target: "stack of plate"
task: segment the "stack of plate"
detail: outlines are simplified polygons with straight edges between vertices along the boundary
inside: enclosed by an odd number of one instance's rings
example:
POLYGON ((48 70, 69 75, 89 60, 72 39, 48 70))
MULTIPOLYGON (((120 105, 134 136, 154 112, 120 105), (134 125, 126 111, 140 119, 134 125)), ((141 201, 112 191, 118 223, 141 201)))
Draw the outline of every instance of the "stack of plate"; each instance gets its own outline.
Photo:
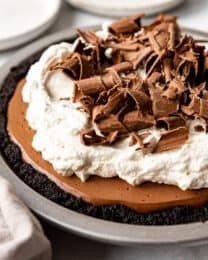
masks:
POLYGON ((145 14, 150 15, 157 13, 163 12, 164 11, 175 7, 183 2, 183 0, 119 0, 121 1, 115 0, 107 0, 103 1, 93 0, 66 0, 67 2, 76 7, 87 11, 103 15, 110 16, 125 16, 129 15, 134 14, 137 12, 145 12, 145 14))
POLYGON ((61 0, 28 0, 23 0, 19 1, 15 0, 7 0, 3 1, 1 0, 0 3, 0 51, 14 47, 20 45, 29 41, 41 34, 49 28, 54 22, 59 12, 61 4, 61 0))

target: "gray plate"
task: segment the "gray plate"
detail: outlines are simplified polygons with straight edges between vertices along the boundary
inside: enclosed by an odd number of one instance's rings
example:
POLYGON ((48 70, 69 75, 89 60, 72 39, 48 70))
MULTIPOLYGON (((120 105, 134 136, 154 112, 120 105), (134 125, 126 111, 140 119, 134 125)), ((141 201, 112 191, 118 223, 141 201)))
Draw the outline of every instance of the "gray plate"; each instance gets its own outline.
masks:
MULTIPOLYGON (((208 222, 202 223, 195 223, 182 225, 162 226, 152 226, 134 225, 114 223, 113 222, 101 220, 80 214, 60 206, 45 198, 33 190, 18 178, 9 168, 2 158, 0 158, 0 173, 11 182, 15 188, 17 193, 34 212, 48 221, 65 230, 73 232, 89 238, 116 244, 131 245, 133 246, 141 244, 146 245, 173 244, 194 245, 208 242, 208 222)), ((31 44, 15 54, 0 70, 0 86, 12 67, 16 65, 35 52, 48 45, 66 38, 74 38, 75 35, 70 29, 44 38, 31 44)))

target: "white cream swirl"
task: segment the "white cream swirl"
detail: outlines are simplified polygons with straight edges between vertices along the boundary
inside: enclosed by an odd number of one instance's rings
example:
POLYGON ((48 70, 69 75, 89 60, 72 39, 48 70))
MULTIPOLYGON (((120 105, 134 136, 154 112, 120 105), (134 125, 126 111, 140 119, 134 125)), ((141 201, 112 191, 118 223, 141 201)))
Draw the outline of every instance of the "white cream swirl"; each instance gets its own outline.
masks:
MULTIPOLYGON (((201 120, 196 120, 191 122, 190 129, 190 136, 188 142, 179 148, 161 153, 143 155, 142 151, 135 151, 135 146, 129 146, 129 140, 127 139, 112 146, 85 146, 80 141, 79 133, 85 127, 88 122, 88 115, 83 111, 76 109, 79 105, 70 101, 74 90, 74 84, 72 80, 61 71, 50 72, 48 68, 52 61, 61 60, 65 54, 72 52, 74 47, 67 43, 62 43, 57 45, 52 46, 46 50, 38 62, 31 67, 26 78, 26 83, 22 91, 23 100, 29 104, 26 116, 28 122, 32 129, 36 131, 32 144, 35 150, 41 152, 43 159, 51 163, 56 171, 61 174, 67 176, 75 174, 84 182, 91 175, 96 175, 106 178, 117 176, 122 179, 133 185, 138 185, 146 181, 176 185, 184 190, 189 189, 198 189, 204 187, 208 187, 208 135, 204 132, 196 132, 193 125, 206 124, 201 120), (68 98, 68 101, 62 98, 68 98)), ((154 136, 160 135, 160 132, 150 129, 150 133, 154 136)))

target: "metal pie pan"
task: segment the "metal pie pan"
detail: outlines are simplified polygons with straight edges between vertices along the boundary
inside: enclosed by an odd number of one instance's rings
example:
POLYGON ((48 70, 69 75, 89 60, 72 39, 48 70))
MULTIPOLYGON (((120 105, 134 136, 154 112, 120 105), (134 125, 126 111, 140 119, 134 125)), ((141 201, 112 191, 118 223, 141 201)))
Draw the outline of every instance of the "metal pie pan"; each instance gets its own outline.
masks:
MULTIPOLYGON (((191 245, 202 244, 208 242, 208 222, 202 223, 200 222, 187 224, 166 226, 151 226, 137 225, 123 224, 106 221, 84 215, 65 208, 45 198, 33 190, 20 179, 14 173, 5 162, 3 158, 0 158, 0 174, 11 182, 15 188, 16 192, 31 209, 41 217, 59 227, 67 231, 73 232, 86 237, 97 240, 115 244, 136 246, 137 245, 155 245, 174 244, 191 245)), ((64 39, 74 39, 75 35, 70 29, 56 34, 46 37, 31 44, 16 53, 0 70, 0 86, 12 67, 17 65, 26 58, 41 49, 53 43, 61 41, 64 39)))

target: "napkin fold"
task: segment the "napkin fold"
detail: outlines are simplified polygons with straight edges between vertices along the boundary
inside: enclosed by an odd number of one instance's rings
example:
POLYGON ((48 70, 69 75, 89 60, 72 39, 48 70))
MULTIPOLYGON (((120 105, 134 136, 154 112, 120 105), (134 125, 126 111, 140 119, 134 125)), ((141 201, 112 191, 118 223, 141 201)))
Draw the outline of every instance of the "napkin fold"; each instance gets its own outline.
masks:
POLYGON ((0 260, 25 260, 29 259, 34 260, 47 260, 51 259, 51 248, 50 243, 44 234, 39 222, 37 220, 23 203, 16 195, 11 185, 4 179, 0 176, 0 260))

